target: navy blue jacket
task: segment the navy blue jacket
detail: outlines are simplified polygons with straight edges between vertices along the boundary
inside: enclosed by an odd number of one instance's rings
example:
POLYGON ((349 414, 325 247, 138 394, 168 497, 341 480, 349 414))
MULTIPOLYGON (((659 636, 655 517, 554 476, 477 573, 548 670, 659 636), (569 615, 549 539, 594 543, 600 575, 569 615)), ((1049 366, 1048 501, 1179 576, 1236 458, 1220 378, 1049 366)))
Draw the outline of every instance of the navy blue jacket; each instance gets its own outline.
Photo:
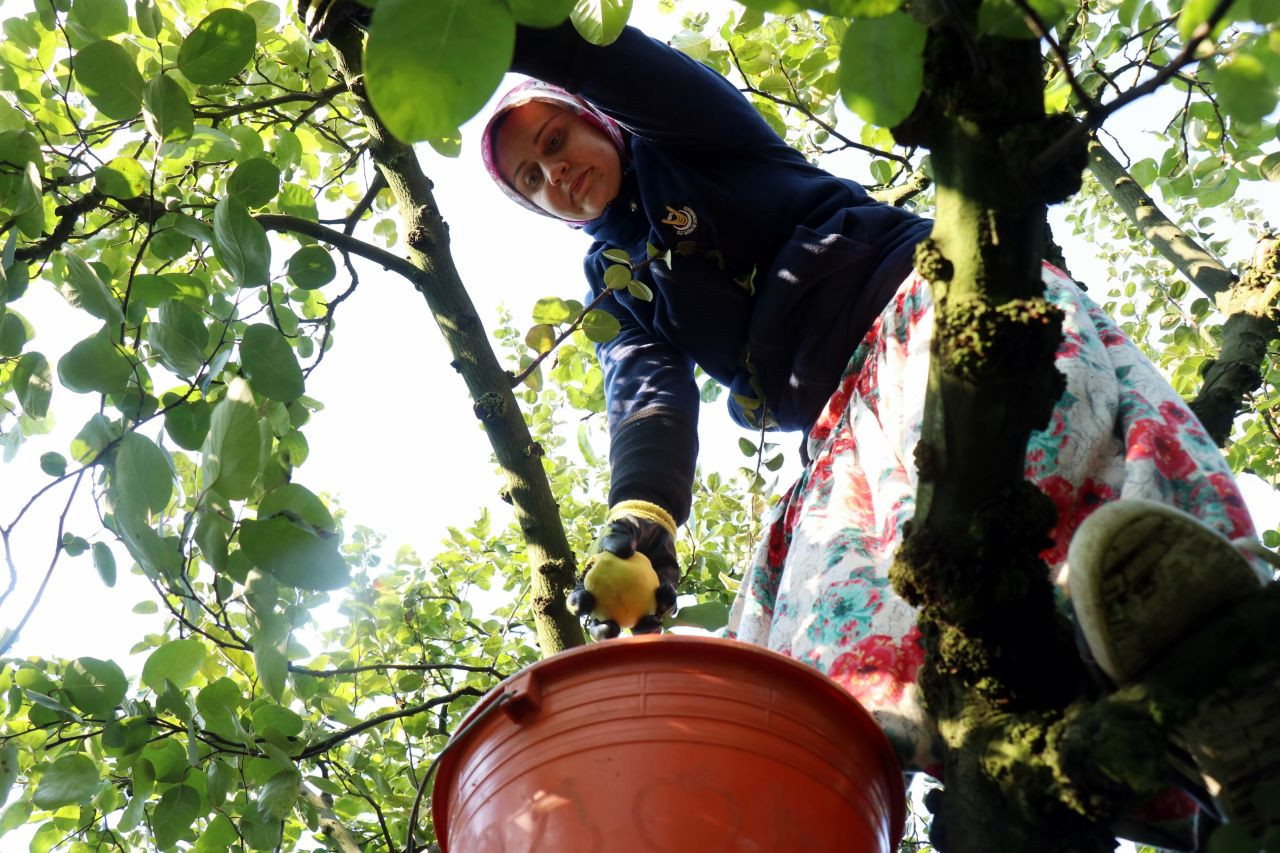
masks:
POLYGON ((698 398, 693 364, 730 389, 730 410, 740 424, 758 428, 761 414, 782 429, 807 430, 818 417, 859 341, 911 268, 913 246, 929 232, 930 221, 871 199, 860 185, 817 168, 779 138, 744 97, 718 73, 630 27, 606 48, 589 45, 567 25, 549 30, 520 29, 513 69, 575 92, 628 130, 628 157, 619 196, 585 229, 595 240, 584 261, 592 299, 604 290, 605 249, 623 249, 635 260, 646 258, 646 243, 673 252, 671 266, 655 261, 634 274, 654 292, 650 302, 621 291, 608 295, 600 305, 620 320, 621 334, 596 349, 604 372, 611 445, 611 504, 623 499, 647 499, 668 508, 681 523, 688 515, 696 447, 698 398))

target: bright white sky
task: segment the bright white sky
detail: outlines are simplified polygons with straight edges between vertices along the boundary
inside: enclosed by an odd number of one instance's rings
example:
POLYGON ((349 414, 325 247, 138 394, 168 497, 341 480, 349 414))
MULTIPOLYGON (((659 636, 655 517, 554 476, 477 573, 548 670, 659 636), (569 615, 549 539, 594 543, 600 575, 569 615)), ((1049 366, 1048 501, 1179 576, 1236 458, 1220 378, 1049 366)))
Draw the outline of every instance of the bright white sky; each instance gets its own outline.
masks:
MULTIPOLYGON (((488 505, 497 524, 506 521, 508 509, 496 497, 500 483, 489 462, 490 447, 472 415, 462 382, 449 366, 449 355, 420 295, 394 275, 365 269, 359 291, 339 309, 336 346, 309 381, 308 394, 327 405, 305 429, 312 452, 294 479, 314 490, 335 493, 347 513, 348 528, 360 523, 386 534, 391 551, 404 542, 426 557, 437 551, 446 525, 466 526, 488 505)), ((495 327, 498 304, 506 304, 525 328, 533 302, 547 294, 579 299, 585 290, 580 260, 589 238, 551 220, 533 216, 506 200, 485 175, 476 146, 482 118, 463 127, 464 154, 457 160, 444 159, 424 145, 420 151, 423 167, 433 180, 440 209, 449 222, 454 259, 488 329, 495 327)), ((108 590, 99 581, 88 556, 61 560, 39 610, 16 647, 17 654, 71 657, 122 657, 142 632, 159 630, 159 617, 131 614, 134 603, 153 595, 141 580, 126 571, 129 561, 120 549, 120 583, 108 590)), ((49 449, 65 453, 70 438, 93 411, 90 396, 77 396, 57 386, 53 408, 61 419, 55 435, 32 439, 15 460, 1 468, 0 521, 7 524, 23 501, 47 479, 38 469, 39 455, 49 449)), ((0 625, 13 625, 29 602, 48 563, 59 507, 56 497, 42 501, 21 527, 29 535, 18 542, 20 586, 0 613, 0 625)), ((94 330, 89 324, 76 328, 61 298, 35 286, 18 307, 42 333, 33 346, 57 353, 94 330)), ((701 465, 729 472, 743 462, 735 440, 740 434, 719 405, 704 409, 701 465)), ((652 3, 641 0, 632 21, 656 36, 667 38, 679 27, 679 15, 658 15, 652 3)), ((1101 283, 1105 274, 1088 258, 1089 246, 1075 240, 1067 245, 1070 266, 1083 279, 1101 283)), ((1249 491, 1261 529, 1275 525, 1277 511, 1270 488, 1255 483, 1249 491)), ((849 153, 825 165, 854 179, 868 180, 862 157, 849 153)), ((92 540, 99 531, 92 517, 74 516, 67 528, 92 540)), ((730 2, 697 2, 719 22, 730 2)), ((798 436, 787 436, 781 441, 793 466, 798 436)), ((1142 106, 1125 112, 1132 129, 1140 130, 1142 106)), ((0 0, 0 16, 15 12, 13 0, 0 0)))

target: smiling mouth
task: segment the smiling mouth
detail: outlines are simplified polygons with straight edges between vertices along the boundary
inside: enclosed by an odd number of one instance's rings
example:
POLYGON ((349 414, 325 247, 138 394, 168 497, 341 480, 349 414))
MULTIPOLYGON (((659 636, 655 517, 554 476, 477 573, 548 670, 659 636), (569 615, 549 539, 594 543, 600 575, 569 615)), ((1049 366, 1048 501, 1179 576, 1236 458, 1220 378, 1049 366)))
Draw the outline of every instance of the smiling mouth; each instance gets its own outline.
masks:
POLYGON ((575 204, 579 203, 583 188, 587 177, 590 171, 590 167, 586 167, 572 183, 570 189, 570 195, 571 201, 575 204))

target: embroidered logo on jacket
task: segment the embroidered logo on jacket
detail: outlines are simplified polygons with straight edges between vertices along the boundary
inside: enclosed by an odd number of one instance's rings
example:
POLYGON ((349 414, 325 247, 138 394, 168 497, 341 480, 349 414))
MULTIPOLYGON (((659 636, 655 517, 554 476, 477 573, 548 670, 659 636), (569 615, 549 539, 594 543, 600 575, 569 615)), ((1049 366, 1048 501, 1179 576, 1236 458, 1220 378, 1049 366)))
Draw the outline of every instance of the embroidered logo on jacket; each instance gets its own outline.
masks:
POLYGON ((697 217, 693 210, 687 206, 679 210, 667 205, 666 209, 668 213, 661 224, 673 226, 678 235, 683 236, 690 234, 696 229, 698 222, 697 217))

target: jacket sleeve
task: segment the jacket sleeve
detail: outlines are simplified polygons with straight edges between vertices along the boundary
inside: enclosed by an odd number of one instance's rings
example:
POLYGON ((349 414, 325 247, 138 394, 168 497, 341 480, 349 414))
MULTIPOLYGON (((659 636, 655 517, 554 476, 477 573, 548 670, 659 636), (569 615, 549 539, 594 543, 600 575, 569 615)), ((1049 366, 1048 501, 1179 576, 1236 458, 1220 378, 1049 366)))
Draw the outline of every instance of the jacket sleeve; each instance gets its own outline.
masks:
MULTIPOLYGON (((698 447, 696 430, 699 400, 691 360, 668 342, 646 331, 611 293, 597 307, 610 313, 618 320, 622 330, 612 339, 595 347, 603 371, 610 442, 611 483, 609 505, 625 500, 643 500, 655 503, 671 512, 677 524, 683 524, 690 513, 692 484, 698 447)), ((584 263, 594 299, 604 288, 602 277, 606 265, 597 252, 590 253, 584 263)))
POLYGON ((512 70, 562 87, 578 95, 640 137, 662 144, 716 147, 771 144, 784 144, 740 92, 720 74, 633 27, 626 27, 618 39, 606 46, 595 46, 580 37, 570 22, 548 30, 518 26, 512 70))

